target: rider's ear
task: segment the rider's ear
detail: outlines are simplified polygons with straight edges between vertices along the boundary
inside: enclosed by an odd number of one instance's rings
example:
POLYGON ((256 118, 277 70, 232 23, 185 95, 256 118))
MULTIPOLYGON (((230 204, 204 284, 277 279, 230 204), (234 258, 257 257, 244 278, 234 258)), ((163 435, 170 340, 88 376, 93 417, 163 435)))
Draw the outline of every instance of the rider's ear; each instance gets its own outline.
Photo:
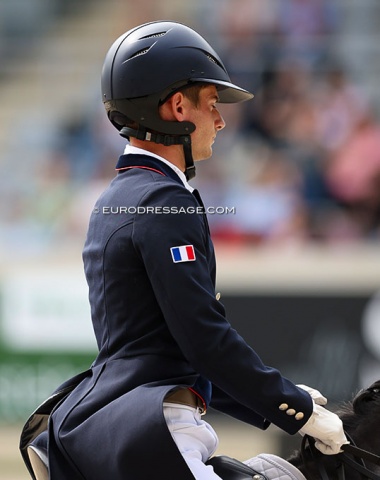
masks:
POLYGON ((165 120, 172 121, 178 121, 180 122, 185 120, 184 113, 185 113, 184 102, 185 97, 182 92, 176 92, 169 98, 165 102, 165 103, 160 106, 160 113, 161 117, 165 120))

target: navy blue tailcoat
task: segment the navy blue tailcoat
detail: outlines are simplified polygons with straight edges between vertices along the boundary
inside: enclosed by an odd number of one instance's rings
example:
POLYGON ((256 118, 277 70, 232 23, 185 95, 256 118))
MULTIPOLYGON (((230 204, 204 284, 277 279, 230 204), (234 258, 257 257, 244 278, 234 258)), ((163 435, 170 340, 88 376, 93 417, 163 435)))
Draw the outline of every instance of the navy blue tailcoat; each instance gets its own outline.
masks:
POLYGON ((169 480, 192 480, 193 476, 176 447, 166 426, 162 405, 165 395, 177 386, 191 386, 201 394, 208 405, 233 417, 262 429, 273 423, 292 435, 303 426, 312 413, 312 401, 308 393, 300 390, 277 370, 264 365, 253 349, 243 340, 226 319, 224 307, 215 297, 215 258, 206 218, 194 193, 189 191, 171 167, 149 155, 121 155, 118 166, 120 171, 97 202, 91 217, 83 255, 94 329, 99 349, 99 353, 88 374, 52 414, 49 424, 49 445, 50 475, 52 480, 150 480, 154 478, 169 480), (191 245, 196 260, 175 262, 170 248, 191 245), (300 420, 278 408, 283 403, 304 415, 300 420))

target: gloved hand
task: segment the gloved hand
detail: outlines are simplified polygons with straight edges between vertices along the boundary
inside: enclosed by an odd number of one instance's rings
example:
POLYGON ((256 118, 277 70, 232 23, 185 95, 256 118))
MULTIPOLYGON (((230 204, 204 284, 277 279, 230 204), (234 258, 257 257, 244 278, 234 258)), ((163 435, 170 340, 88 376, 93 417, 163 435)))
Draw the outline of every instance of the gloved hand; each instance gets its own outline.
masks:
POLYGON ((341 446, 348 442, 343 430, 343 426, 342 422, 338 416, 321 406, 313 402, 313 412, 307 423, 302 428, 299 432, 302 435, 308 435, 316 439, 315 447, 324 454, 329 455, 338 454, 341 450, 341 446))
POLYGON ((325 397, 317 390, 302 384, 300 384, 296 386, 308 392, 316 404, 321 405, 326 405, 327 403, 327 398, 325 397))

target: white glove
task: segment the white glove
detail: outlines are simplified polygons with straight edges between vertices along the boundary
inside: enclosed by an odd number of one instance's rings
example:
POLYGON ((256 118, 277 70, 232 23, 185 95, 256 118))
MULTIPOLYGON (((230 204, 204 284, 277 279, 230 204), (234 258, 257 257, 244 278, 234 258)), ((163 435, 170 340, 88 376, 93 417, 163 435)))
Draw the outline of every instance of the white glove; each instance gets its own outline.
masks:
POLYGON ((327 403, 327 398, 325 397, 317 390, 302 384, 300 384, 296 386, 308 392, 316 404, 321 405, 326 405, 327 403))
POLYGON ((349 443, 344 433, 342 422, 338 416, 318 404, 314 403, 313 408, 313 412, 307 423, 302 428, 299 432, 302 435, 308 435, 316 439, 315 447, 324 454, 329 455, 334 455, 341 452, 341 446, 344 444, 349 443))

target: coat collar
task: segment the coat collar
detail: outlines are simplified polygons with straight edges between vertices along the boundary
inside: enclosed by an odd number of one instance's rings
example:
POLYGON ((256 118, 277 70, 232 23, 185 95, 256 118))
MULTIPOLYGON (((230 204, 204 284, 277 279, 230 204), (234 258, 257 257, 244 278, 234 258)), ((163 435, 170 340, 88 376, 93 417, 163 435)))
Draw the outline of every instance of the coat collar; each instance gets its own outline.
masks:
MULTIPOLYGON (((122 158, 128 156, 128 157, 132 156, 136 159, 136 156, 156 160, 158 161, 155 164, 158 170, 162 170, 161 174, 162 173, 172 178, 178 182, 178 177, 181 183, 191 192, 193 192, 193 188, 187 181, 185 174, 179 168, 162 157, 146 151, 146 150, 129 145, 127 145, 124 151, 124 155, 121 156, 117 165, 118 165, 122 158), (171 170, 168 170, 164 167, 158 169, 159 165, 168 167, 171 170), (172 176, 173 172, 174 172, 176 176, 172 176)), ((135 168, 139 165, 132 165, 125 168, 135 168)), ((148 168, 148 166, 139 166, 142 168, 148 168)), ((116 169, 119 170, 123 170, 117 166, 116 169)), ((154 167, 150 167, 154 169, 154 167)))

